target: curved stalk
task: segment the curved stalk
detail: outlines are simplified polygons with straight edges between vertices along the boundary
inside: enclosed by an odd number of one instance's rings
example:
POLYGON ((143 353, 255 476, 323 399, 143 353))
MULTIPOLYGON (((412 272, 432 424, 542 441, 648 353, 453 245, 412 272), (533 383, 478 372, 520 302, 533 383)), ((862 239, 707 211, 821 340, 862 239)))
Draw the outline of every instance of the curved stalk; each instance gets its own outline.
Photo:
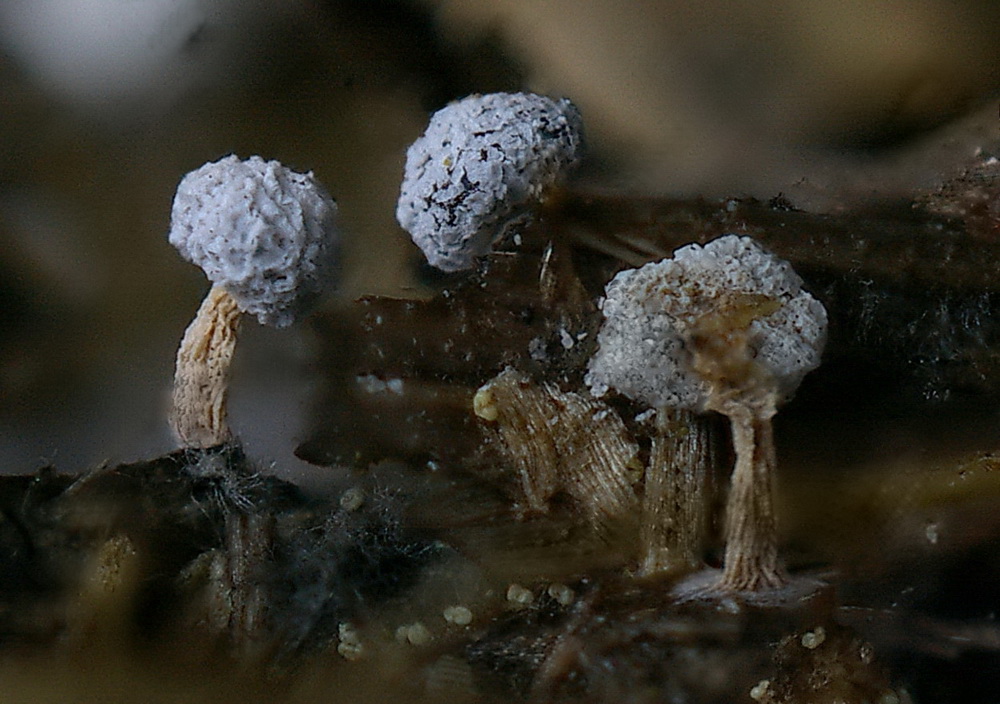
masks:
POLYGON ((211 447, 230 441, 232 437, 227 420, 228 377, 235 346, 241 314, 235 300, 222 287, 214 286, 209 292, 192 322, 186 330, 177 354, 170 417, 170 424, 176 436, 184 447, 195 448, 211 447))

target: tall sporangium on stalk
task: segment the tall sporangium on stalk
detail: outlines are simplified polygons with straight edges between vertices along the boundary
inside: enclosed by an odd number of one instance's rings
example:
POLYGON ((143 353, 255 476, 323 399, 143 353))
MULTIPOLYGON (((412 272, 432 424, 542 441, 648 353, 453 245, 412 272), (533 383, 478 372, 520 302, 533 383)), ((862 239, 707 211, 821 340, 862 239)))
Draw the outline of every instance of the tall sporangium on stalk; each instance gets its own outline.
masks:
POLYGON ((296 173, 276 162, 254 156, 244 161, 232 155, 189 172, 180 182, 173 202, 169 240, 187 260, 201 267, 214 284, 185 333, 177 355, 170 419, 172 430, 183 447, 206 448, 232 441, 227 418, 228 379, 242 312, 255 315, 262 324, 284 328, 302 316, 334 277, 337 257, 337 205, 311 173, 296 173))

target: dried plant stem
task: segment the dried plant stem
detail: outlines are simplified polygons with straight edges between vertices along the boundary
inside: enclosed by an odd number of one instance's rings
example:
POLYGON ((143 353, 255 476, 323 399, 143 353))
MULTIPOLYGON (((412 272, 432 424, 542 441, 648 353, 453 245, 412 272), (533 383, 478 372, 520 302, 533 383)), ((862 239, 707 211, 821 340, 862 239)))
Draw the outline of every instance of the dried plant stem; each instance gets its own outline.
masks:
POLYGON ((640 535, 642 554, 641 574, 648 574, 689 571, 701 564, 707 516, 708 484, 714 460, 711 420, 683 410, 662 408, 657 411, 657 429, 653 436, 649 461, 646 469, 640 535))
POLYGON ((229 442, 231 435, 227 420, 228 377, 235 346, 241 313, 235 301, 223 288, 216 286, 211 289, 185 333, 177 354, 170 418, 170 424, 177 438, 184 447, 209 447, 229 442))
POLYGON ((562 492, 573 498, 590 524, 603 536, 609 537, 621 529, 623 521, 633 525, 638 499, 631 485, 632 470, 637 468, 638 447, 629 437, 620 417, 598 399, 562 390, 553 385, 536 383, 522 373, 509 367, 478 390, 473 401, 475 414, 484 421, 488 436, 519 477, 523 512, 527 514, 547 513, 552 496, 562 492))
POLYGON ((725 562, 720 584, 722 588, 735 591, 755 591, 782 586, 788 582, 778 559, 777 536, 773 499, 776 462, 771 414, 758 415, 747 412, 730 415, 736 462, 733 472, 727 505, 725 562))

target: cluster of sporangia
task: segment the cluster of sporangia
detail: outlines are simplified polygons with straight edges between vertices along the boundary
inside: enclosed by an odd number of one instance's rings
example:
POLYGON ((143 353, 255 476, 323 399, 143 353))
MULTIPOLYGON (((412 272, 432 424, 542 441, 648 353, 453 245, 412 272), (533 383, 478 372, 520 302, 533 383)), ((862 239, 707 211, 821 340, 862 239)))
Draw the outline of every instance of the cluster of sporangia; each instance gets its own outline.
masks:
MULTIPOLYGON (((736 461, 727 507, 725 562, 716 591, 753 591, 780 587, 787 581, 779 560, 772 498, 775 460, 771 420, 778 406, 793 394, 804 375, 819 364, 828 321, 824 307, 802 288, 802 281, 788 264, 765 251, 749 238, 727 235, 705 245, 678 248, 673 257, 619 273, 608 284, 600 306, 605 318, 585 380, 595 398, 614 391, 647 406, 663 419, 715 411, 730 418, 736 461)), ((227 380, 241 311, 255 314, 260 322, 282 327, 296 321, 334 277, 338 236, 336 204, 312 174, 294 173, 276 162, 230 156, 195 170, 182 179, 174 201, 170 239, 186 259, 202 267, 214 285, 184 337, 177 356, 171 425, 184 447, 206 448, 232 440, 226 417, 227 380)), ((432 265, 448 273, 470 269, 500 241, 515 237, 540 202, 582 156, 582 122, 571 102, 530 94, 474 95, 435 112, 425 133, 409 148, 396 217, 432 265)), ((670 549, 647 536, 645 572, 672 568, 670 549)), ((645 485, 655 487, 664 468, 650 462, 645 485)), ((694 474, 678 491, 698 492, 694 474)), ((671 425, 663 420, 657 427, 669 434, 671 425)))

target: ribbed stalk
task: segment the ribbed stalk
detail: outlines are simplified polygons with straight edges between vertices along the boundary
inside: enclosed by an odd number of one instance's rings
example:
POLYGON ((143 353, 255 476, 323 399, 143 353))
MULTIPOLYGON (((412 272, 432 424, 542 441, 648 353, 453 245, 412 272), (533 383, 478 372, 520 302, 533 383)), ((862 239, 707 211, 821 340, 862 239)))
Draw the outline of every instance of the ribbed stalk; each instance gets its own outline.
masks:
POLYGON ((774 479, 776 463, 772 421, 769 413, 764 419, 749 412, 730 415, 736 462, 732 477, 726 512, 726 545, 723 574, 719 586, 736 591, 755 591, 782 586, 788 582, 778 559, 777 534, 774 507, 774 479))
POLYGON ((657 411, 657 428, 653 436, 649 460, 645 476, 640 537, 643 556, 640 572, 646 574, 689 571, 698 567, 702 562, 709 498, 709 483, 715 458, 711 419, 683 410, 662 408, 657 411))
POLYGON ((235 300, 223 288, 215 286, 209 292, 185 333, 177 353, 170 419, 171 427, 183 447, 196 448, 212 447, 229 441, 231 437, 227 416, 228 381, 241 315, 235 300))

